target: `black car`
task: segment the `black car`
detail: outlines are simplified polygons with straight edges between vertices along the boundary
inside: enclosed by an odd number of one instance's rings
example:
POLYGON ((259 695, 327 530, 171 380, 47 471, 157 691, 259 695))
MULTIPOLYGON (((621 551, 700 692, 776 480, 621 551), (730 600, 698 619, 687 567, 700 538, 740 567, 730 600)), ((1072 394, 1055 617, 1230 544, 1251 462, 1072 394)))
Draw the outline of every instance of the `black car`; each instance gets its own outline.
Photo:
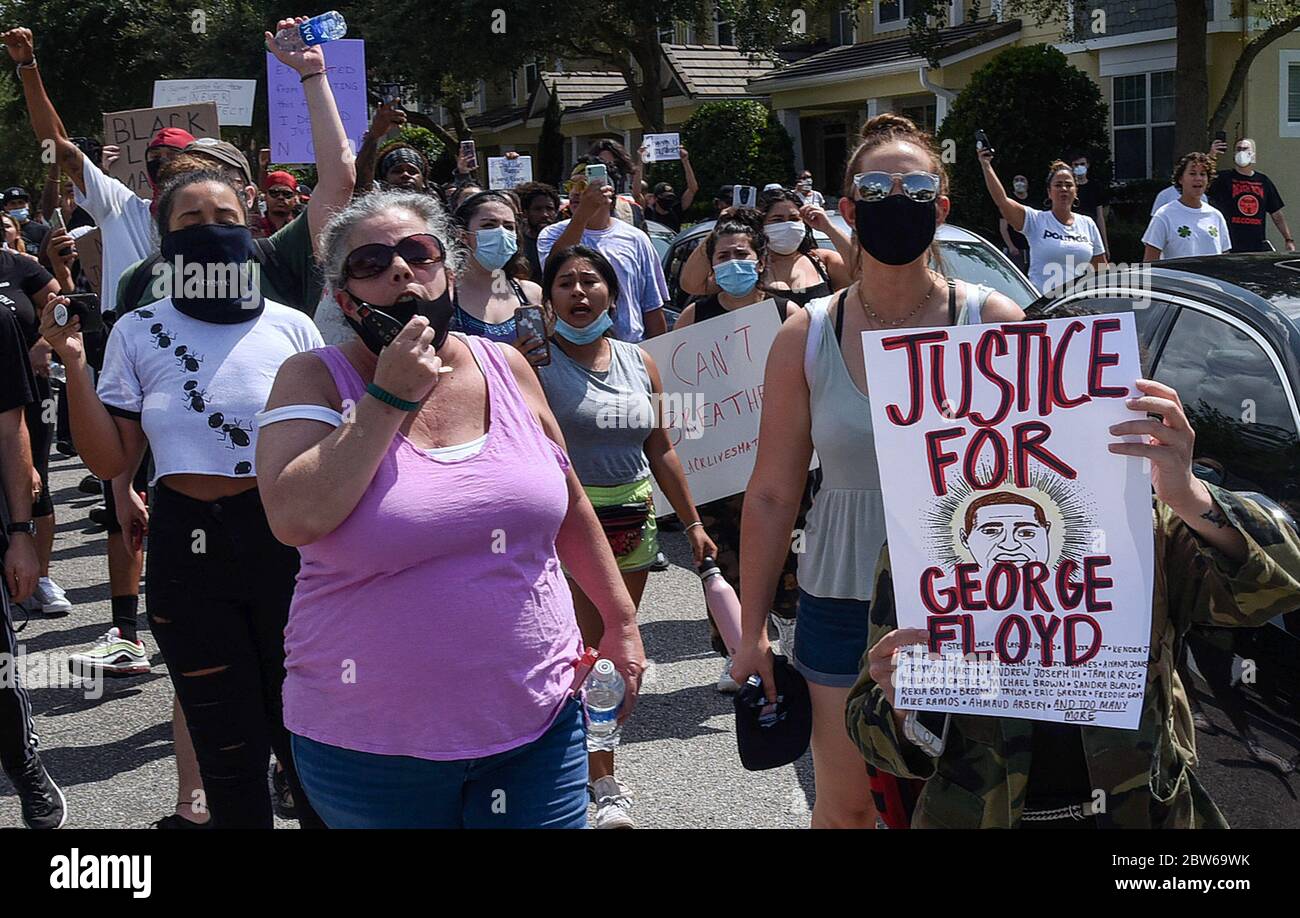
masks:
MULTIPOLYGON (((1179 259, 1131 267, 1081 279, 1063 293, 1040 299, 1029 307, 1028 314, 1050 318, 1059 313, 1130 311, 1134 313, 1145 374, 1176 389, 1196 434, 1194 461, 1197 475, 1229 489, 1262 495, 1292 527, 1300 516, 1300 260, 1292 254, 1251 254, 1179 259)), ((1300 603, 1298 595, 1295 608, 1261 629, 1207 629, 1226 632, 1216 639, 1229 642, 1237 663, 1252 661, 1260 677, 1255 689, 1288 697, 1294 706, 1300 703, 1300 603)), ((1198 660, 1212 652, 1192 644, 1198 660)), ((1213 687, 1217 679, 1198 663, 1213 687)), ((1229 701, 1215 688, 1221 701, 1229 701)))

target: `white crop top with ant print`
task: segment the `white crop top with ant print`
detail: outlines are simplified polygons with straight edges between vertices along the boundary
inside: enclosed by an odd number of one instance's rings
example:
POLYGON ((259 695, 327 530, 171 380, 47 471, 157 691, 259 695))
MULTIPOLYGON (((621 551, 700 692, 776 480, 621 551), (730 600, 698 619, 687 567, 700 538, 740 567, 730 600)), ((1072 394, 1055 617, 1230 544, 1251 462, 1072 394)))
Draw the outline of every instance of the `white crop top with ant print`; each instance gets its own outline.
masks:
POLYGON ((264 409, 279 367, 293 354, 324 346, 319 330, 304 313, 268 300, 260 316, 246 322, 223 324, 201 321, 179 312, 168 298, 123 315, 112 328, 98 385, 98 395, 111 414, 139 420, 153 452, 155 469, 152 483, 169 474, 187 473, 231 477, 255 477, 256 414, 264 409))

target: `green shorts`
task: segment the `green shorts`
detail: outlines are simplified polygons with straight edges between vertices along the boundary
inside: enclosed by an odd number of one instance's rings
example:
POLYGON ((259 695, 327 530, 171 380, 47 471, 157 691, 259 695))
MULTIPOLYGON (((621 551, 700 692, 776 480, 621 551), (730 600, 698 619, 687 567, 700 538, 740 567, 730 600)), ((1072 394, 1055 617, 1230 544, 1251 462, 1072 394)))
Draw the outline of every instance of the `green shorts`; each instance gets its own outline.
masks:
POLYGON ((596 511, 621 572, 645 570, 653 564, 658 554, 657 524, 654 514, 651 480, 647 479, 618 486, 582 486, 596 511))

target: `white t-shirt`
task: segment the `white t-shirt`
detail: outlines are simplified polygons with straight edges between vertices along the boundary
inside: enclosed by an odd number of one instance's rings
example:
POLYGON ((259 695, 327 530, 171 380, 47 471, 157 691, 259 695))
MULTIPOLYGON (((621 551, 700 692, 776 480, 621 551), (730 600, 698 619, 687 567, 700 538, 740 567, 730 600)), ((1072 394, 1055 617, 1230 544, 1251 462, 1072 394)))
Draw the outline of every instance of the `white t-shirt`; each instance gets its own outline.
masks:
POLYGON ((103 311, 115 310, 118 281, 123 271, 136 262, 148 257, 157 251, 159 243, 149 201, 138 196, 120 181, 106 175, 87 157, 83 157, 83 178, 86 188, 85 194, 74 187, 74 200, 88 212, 100 228, 103 249, 101 307, 103 311))
POLYGON ((1086 215, 1074 214, 1072 224, 1068 226, 1061 223, 1050 210, 1042 211, 1025 206, 1026 217, 1022 232, 1028 242, 1030 262, 1029 279, 1042 294, 1061 286, 1088 268, 1092 258, 1105 252, 1105 247, 1095 221, 1086 215))
POLYGON ((177 311, 170 297, 126 314, 113 325, 98 386, 99 397, 112 414, 139 419, 154 454, 155 480, 170 474, 189 473, 241 478, 255 476, 255 415, 264 409, 277 372, 285 360, 296 353, 325 346, 315 324, 302 312, 268 300, 261 315, 247 322, 222 324, 200 321, 177 311))
POLYGON ((1154 201, 1151 210, 1151 216, 1154 216, 1157 211, 1166 204, 1179 198, 1181 192, 1178 186, 1171 184, 1159 192, 1154 201))
MULTIPOLYGON (((644 336, 643 314, 661 308, 670 296, 659 258, 646 233, 615 218, 606 230, 584 230, 581 243, 597 250, 613 265, 620 287, 613 333, 618 339, 634 343, 641 341, 644 336)), ((539 263, 544 267, 554 243, 568 228, 570 221, 566 220, 546 227, 538 234, 539 263)))
POLYGON ((1228 226, 1221 212, 1203 200, 1199 209, 1189 208, 1179 200, 1174 200, 1160 208, 1153 216, 1142 238, 1143 243, 1161 250, 1161 260, 1201 255, 1217 255, 1227 251, 1231 246, 1228 226))

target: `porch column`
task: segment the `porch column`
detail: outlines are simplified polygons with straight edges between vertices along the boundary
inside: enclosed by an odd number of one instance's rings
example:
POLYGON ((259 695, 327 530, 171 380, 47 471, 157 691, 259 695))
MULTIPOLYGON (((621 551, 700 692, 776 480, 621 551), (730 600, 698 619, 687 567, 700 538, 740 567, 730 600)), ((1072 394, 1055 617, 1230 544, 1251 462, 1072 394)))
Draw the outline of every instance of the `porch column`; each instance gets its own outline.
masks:
POLYGON ((796 109, 776 109, 777 120, 785 129, 792 139, 794 155, 794 167, 796 176, 805 168, 803 152, 800 117, 800 111, 796 109))

